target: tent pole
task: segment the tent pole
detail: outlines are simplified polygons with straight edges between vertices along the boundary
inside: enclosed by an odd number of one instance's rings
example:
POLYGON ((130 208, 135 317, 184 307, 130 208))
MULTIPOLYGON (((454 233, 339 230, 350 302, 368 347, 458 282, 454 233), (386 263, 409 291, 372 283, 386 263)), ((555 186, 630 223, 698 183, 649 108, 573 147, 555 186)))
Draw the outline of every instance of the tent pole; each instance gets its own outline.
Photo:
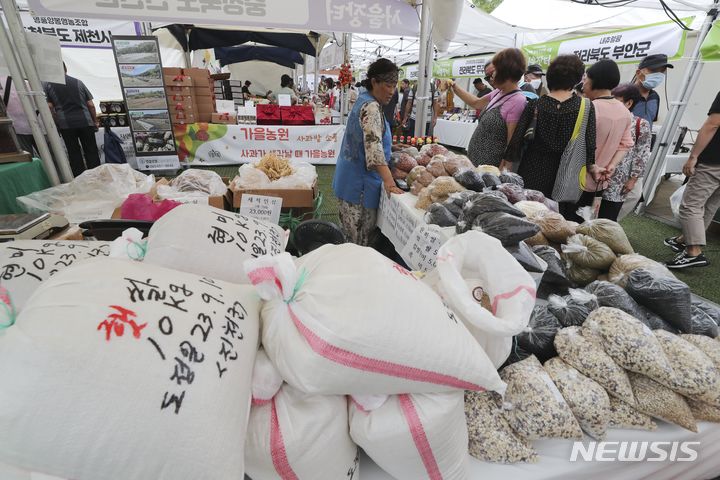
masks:
POLYGON ((14 50, 9 39, 4 22, 0 21, 0 49, 5 59, 14 83, 21 105, 30 125, 32 133, 34 139, 45 170, 52 185, 56 186, 61 183, 53 161, 51 153, 37 118, 35 104, 34 100, 29 99, 32 94, 27 90, 23 75, 14 53, 14 50))
POLYGON ((302 73, 302 79, 303 79, 301 84, 302 88, 303 91, 307 91, 307 54, 303 54, 302 56, 303 60, 302 73))
POLYGON ((316 44, 316 55, 314 59, 314 82, 313 93, 317 96, 319 89, 319 72, 320 50, 316 44))
POLYGON ((432 50, 431 31, 432 27, 430 15, 429 0, 422 1, 421 14, 420 49, 419 55, 418 76, 418 86, 415 97, 416 109, 416 116, 414 136, 418 137, 424 135, 425 126, 427 122, 426 115, 426 104, 430 91, 430 77, 428 73, 428 66, 432 66, 432 61, 428 61, 429 56, 428 51, 432 50))
MULTIPOLYGON (((0 0, 5 16, 10 35, 14 41, 18 61, 26 75, 33 92, 44 92, 43 86, 32 58, 15 0, 0 0)), ((54 119, 43 94, 42 99, 35 102, 41 118, 45 126, 51 149, 60 171, 60 175, 64 181, 69 182, 74 178, 65 149, 55 125, 54 119)), ((7 33, 3 27, 4 43, 6 47, 11 44, 7 37, 7 33)), ((42 161, 52 164, 53 159, 46 154, 42 161)), ((21 82, 16 82, 16 87, 24 88, 21 82)), ((30 119, 36 116, 34 111, 27 117, 30 119)), ((47 171, 48 175, 52 176, 51 171, 47 171)), ((37 132, 41 137, 39 126, 37 132)), ((38 145, 42 144, 36 139, 38 145)), ((12 59, 7 61, 12 64, 12 59)))
POLYGON ((192 63, 190 47, 190 28, 186 28, 185 31, 187 45, 187 49, 184 53, 185 61, 186 68, 190 68, 192 67, 192 63))
POLYGON ((714 0, 713 6, 708 12, 704 22, 698 34, 696 43, 679 92, 677 101, 673 102, 671 111, 658 136, 658 142, 653 150, 649 169, 646 174, 646 180, 643 190, 644 203, 640 207, 641 212, 653 201, 658 184, 665 173, 666 157, 672 145, 676 131, 682 119, 703 67, 703 63, 700 57, 700 49, 714 21, 717 17, 720 6, 720 0, 714 0))

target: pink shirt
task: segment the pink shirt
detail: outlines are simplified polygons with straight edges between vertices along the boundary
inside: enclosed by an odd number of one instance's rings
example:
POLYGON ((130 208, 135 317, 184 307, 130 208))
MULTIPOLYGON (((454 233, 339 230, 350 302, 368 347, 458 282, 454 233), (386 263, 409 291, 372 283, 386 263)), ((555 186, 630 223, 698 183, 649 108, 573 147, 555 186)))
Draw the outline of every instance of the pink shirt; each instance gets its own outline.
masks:
MULTIPOLYGON (((625 152, 631 149, 634 145, 631 128, 633 119, 631 112, 620 102, 614 99, 597 99, 593 101, 596 117, 596 145, 595 164, 601 167, 608 167, 617 151, 625 152)), ((594 192, 598 189, 597 184, 588 173, 585 190, 589 192, 594 192)))
POLYGON ((517 124, 526 106, 526 96, 520 91, 508 94, 506 94, 495 88, 488 96, 490 100, 487 108, 492 109, 499 106, 501 115, 507 124, 517 124))

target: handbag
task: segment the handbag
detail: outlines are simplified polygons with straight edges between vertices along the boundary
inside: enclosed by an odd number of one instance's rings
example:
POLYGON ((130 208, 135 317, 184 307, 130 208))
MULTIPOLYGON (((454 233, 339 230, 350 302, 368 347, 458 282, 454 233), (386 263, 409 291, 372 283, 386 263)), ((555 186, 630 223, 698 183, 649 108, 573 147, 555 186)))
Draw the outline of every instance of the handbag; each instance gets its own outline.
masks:
POLYGON ((587 158, 585 137, 590 111, 588 99, 583 98, 571 138, 562 155, 554 187, 552 193, 552 199, 558 202, 577 202, 582 194, 587 172, 586 163, 587 158))

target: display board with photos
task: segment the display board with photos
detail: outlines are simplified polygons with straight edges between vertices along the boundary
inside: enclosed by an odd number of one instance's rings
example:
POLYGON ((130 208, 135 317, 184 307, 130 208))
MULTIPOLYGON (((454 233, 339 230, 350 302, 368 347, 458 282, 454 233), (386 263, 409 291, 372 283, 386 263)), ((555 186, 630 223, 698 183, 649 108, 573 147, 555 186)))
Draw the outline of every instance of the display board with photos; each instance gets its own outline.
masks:
POLYGON ((127 110, 138 170, 160 170, 180 168, 176 145, 169 112, 169 108, 163 82, 163 73, 159 45, 156 37, 113 36, 112 43, 119 77, 127 110))

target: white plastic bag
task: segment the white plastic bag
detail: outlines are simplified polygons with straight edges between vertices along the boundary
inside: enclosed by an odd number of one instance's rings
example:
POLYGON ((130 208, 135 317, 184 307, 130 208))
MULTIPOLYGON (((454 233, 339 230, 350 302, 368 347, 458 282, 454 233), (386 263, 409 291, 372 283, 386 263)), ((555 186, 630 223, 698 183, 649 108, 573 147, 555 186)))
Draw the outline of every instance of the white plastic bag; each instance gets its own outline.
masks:
POLYGON ((468 458, 468 432, 464 409, 464 391, 437 394, 392 395, 381 407, 371 411, 364 410, 356 401, 349 406, 350 416, 350 434, 353 440, 384 470, 398 480, 443 479, 463 480, 468 478, 467 470, 468 458))
POLYGON ((262 342, 266 352, 287 383, 304 392, 314 394, 375 394, 426 393, 460 390, 495 390, 502 393, 504 386, 489 359, 468 331, 432 290, 412 274, 372 249, 349 244, 324 246, 297 260, 297 267, 288 253, 273 257, 265 257, 245 262, 246 273, 265 302, 262 313, 262 342))
POLYGON ((115 240, 110 245, 110 252, 109 257, 114 258, 126 259, 137 261, 142 261, 145 255, 146 251, 147 240, 143 240, 143 233, 139 230, 135 228, 131 228, 126 230, 115 240))
POLYGON ((114 209, 120 206, 130 193, 148 193, 155 183, 153 175, 147 176, 132 169, 128 164, 105 164, 84 172, 69 183, 60 185, 25 196, 17 198, 18 204, 26 211, 30 213, 51 213, 65 216, 70 223, 80 223, 87 220, 110 218, 114 209))
POLYGON ((679 219, 679 212, 682 199, 687 185, 683 185, 675 191, 670 197, 670 202, 671 210, 675 218, 675 219, 679 219))
POLYGON ((287 239, 282 229, 278 226, 241 215, 204 205, 184 204, 172 210, 155 223, 149 232, 145 262, 187 272, 236 283, 249 283, 241 265, 244 260, 265 255, 276 255, 284 250, 287 239))
POLYGON ((245 446, 246 471, 251 478, 259 480, 309 479, 318 480, 359 480, 359 460, 357 447, 349 436, 347 401, 345 396, 322 396, 305 394, 285 384, 269 402, 262 404, 254 404, 251 410, 245 446))
POLYGON ((97 257, 107 257, 110 252, 110 243, 95 241, 57 241, 35 240, 20 240, 15 242, 0 243, 0 282, 7 290, 15 309, 19 313, 35 290, 46 280, 60 271, 80 261, 97 257))
POLYGON ((64 270, 42 284, 13 325, 0 333, 0 428, 3 446, 0 450, 0 462, 75 480, 181 480, 242 478, 244 471, 243 448, 250 405, 251 372, 258 344, 260 302, 251 287, 225 283, 141 263, 112 259, 90 260, 64 270))
POLYGON ((231 189, 236 190, 266 188, 290 189, 297 188, 311 188, 316 182, 318 177, 315 166, 309 163, 290 161, 293 174, 271 181, 263 171, 258 169, 252 164, 244 164, 238 170, 238 175, 231 183, 231 189))
POLYGON ((193 169, 189 169, 184 171, 170 182, 170 185, 175 191, 185 193, 201 193, 207 196, 223 196, 227 191, 227 187, 220 176, 215 172, 211 170, 193 169))
POLYGON ((534 307, 536 294, 535 283, 532 278, 502 245, 497 239, 476 231, 470 231, 461 235, 453 237, 440 248, 437 259, 437 283, 431 274, 427 281, 433 285, 447 304, 462 321, 478 342, 497 369, 507 360, 512 348, 512 337, 522 332, 527 326, 534 307), (491 311, 482 306, 482 292, 489 296, 491 311))

